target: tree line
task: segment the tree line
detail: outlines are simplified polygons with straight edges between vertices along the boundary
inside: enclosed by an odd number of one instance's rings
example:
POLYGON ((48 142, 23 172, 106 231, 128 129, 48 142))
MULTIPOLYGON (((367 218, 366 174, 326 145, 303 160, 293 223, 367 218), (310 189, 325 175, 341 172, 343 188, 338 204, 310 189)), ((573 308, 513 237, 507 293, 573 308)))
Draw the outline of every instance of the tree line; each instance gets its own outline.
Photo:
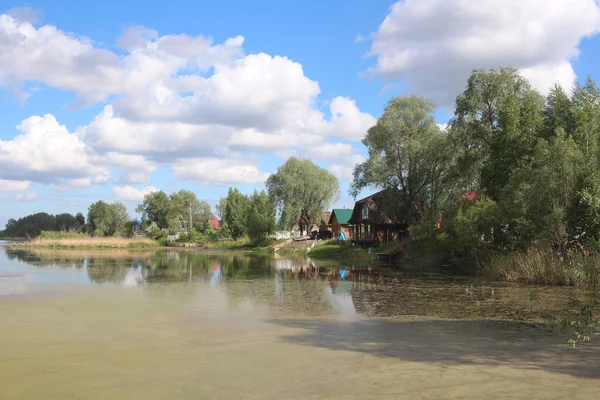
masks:
POLYGON ((465 90, 456 98, 454 114, 444 130, 434 120, 436 108, 431 99, 415 96, 395 97, 389 101, 383 114, 362 141, 368 150, 368 159, 355 167, 351 193, 356 194, 365 188, 378 189, 388 188, 397 191, 415 223, 411 230, 415 238, 432 243, 454 258, 474 258, 486 251, 518 251, 540 246, 554 249, 560 254, 573 249, 599 249, 600 240, 600 89, 590 77, 582 84, 576 84, 570 94, 556 84, 545 97, 531 87, 530 83, 511 67, 489 70, 475 70, 468 79, 465 90))
POLYGON ((321 213, 329 207, 339 194, 339 182, 331 173, 308 160, 302 160, 292 157, 267 180, 265 189, 247 195, 234 188, 230 188, 226 196, 220 199, 215 210, 222 225, 217 235, 211 221, 214 215, 209 204, 190 190, 180 190, 169 195, 162 190, 147 194, 135 210, 141 215, 141 220, 132 219, 128 214, 126 206, 120 202, 108 203, 100 200, 90 205, 85 218, 81 212, 74 216, 67 214, 51 215, 44 213, 33 214, 18 220, 10 219, 1 235, 34 237, 45 231, 80 232, 95 236, 120 236, 129 237, 138 232, 146 233, 156 240, 166 240, 166 235, 179 233, 183 240, 195 241, 208 238, 227 237, 236 240, 247 236, 254 242, 262 242, 278 228, 288 230, 296 226, 309 227, 320 222, 321 213))

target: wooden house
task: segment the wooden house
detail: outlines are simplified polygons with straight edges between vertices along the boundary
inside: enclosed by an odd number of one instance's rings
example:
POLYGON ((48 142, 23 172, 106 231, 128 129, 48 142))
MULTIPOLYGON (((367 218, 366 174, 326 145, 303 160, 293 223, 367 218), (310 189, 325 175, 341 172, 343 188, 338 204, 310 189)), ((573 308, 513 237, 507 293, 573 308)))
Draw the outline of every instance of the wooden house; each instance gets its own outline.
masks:
POLYGON ((397 190, 390 189, 386 189, 365 198, 357 201, 352 211, 352 215, 348 223, 353 226, 352 233, 352 239, 354 243, 362 245, 376 245, 386 243, 393 240, 398 240, 408 236, 408 227, 415 223, 410 216, 409 208, 404 202, 401 195, 397 190))
POLYGON ((333 209, 329 222, 330 224, 333 238, 337 238, 342 231, 345 234, 347 239, 351 239, 351 230, 349 224, 353 211, 352 209, 333 209))
POLYGON ((321 216, 321 223, 319 226, 319 238, 322 239, 330 239, 332 236, 332 231, 330 221, 331 216, 331 212, 323 212, 321 216))

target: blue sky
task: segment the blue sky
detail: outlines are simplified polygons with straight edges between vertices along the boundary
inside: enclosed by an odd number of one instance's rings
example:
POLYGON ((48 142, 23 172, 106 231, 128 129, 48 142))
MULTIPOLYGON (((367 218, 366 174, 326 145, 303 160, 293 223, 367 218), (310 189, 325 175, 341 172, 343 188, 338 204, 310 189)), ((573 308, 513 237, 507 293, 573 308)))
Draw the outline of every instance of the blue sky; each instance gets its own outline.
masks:
POLYGON ((414 93, 431 97, 441 106, 436 118, 442 124, 450 117, 453 100, 472 68, 516 67, 543 93, 555 81, 566 87, 598 69, 600 10, 593 0, 554 0, 552 8, 537 0, 508 0, 501 4, 467 4, 458 0, 354 1, 301 2, 257 1, 198 2, 175 0, 165 3, 132 0, 126 2, 34 1, 28 2, 2 1, 0 23, 0 48, 9 49, 0 59, 0 221, 38 211, 84 213, 93 200, 124 201, 132 212, 145 192, 160 189, 171 192, 185 187, 213 205, 232 185, 250 193, 291 154, 311 159, 340 177, 343 195, 336 206, 350 206, 353 201, 347 194, 351 168, 366 155, 360 140, 391 96, 414 93))

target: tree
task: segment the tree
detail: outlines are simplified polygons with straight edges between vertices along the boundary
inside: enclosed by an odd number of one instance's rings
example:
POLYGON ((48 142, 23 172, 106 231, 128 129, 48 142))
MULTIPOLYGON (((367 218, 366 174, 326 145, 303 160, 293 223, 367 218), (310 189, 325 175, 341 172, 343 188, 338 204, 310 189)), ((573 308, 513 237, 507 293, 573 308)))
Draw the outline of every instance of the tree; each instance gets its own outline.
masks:
POLYGON ((199 202, 199 206, 196 213, 193 218, 193 225, 195 230, 200 231, 205 231, 208 229, 212 229, 212 225, 209 220, 213 217, 213 214, 210 205, 206 201, 202 200, 199 202))
POLYGON ((264 190, 259 192, 255 190, 253 194, 250 198, 249 210, 247 214, 247 226, 248 234, 251 240, 256 243, 263 241, 267 236, 275 231, 275 209, 271 203, 268 195, 264 190))
POLYGON ((528 81, 519 75, 515 69, 503 68, 489 71, 474 70, 468 81, 466 90, 457 97, 455 115, 451 125, 450 134, 459 151, 457 177, 463 177, 465 185, 472 189, 482 190, 496 201, 502 189, 508 181, 513 170, 526 165, 530 161, 535 145, 539 139, 544 115, 544 99, 539 93, 532 89, 528 81))
POLYGON ((13 219, 9 220, 3 233, 6 236, 19 236, 34 237, 39 235, 43 231, 69 231, 76 230, 81 227, 75 217, 67 213, 56 215, 49 214, 42 212, 28 215, 17 220, 13 219))
POLYGON ((79 227, 83 227, 85 224, 85 219, 84 215, 80 212, 78 212, 75 217, 75 219, 77 222, 79 226, 79 227))
POLYGON ((276 209, 280 214, 280 223, 282 227, 291 228, 299 223, 308 227, 308 229, 320 219, 322 212, 330 207, 331 203, 339 198, 339 183, 336 177, 326 170, 317 166, 309 160, 302 160, 292 157, 279 168, 277 172, 269 177, 266 183, 269 198, 276 209))
POLYGON ((88 219, 89 231, 93 233, 94 236, 109 236, 125 234, 127 225, 129 218, 125 205, 122 203, 118 202, 111 204, 102 201, 98 201, 92 204, 91 204, 88 210, 88 219))
POLYGON ((558 129, 562 129, 567 136, 574 136, 576 124, 573 103, 567 94, 560 85, 557 84, 552 87, 546 99, 546 106, 544 112, 543 134, 542 135, 544 138, 549 139, 556 136, 558 129))
POLYGON ((141 213, 144 220, 148 224, 155 222, 160 229, 167 229, 169 226, 169 221, 172 217, 172 212, 173 210, 171 201, 168 195, 163 191, 157 191, 145 195, 144 198, 143 203, 137 206, 136 212, 141 213))
POLYGON ((192 229, 194 225, 194 217, 199 213, 200 207, 200 202, 196 196, 196 194, 188 190, 181 190, 178 192, 171 194, 170 198, 172 202, 172 206, 174 217, 177 218, 181 215, 185 218, 186 226, 188 231, 192 229))
POLYGON ((581 147, 589 162, 593 162, 593 167, 597 169, 597 160, 599 147, 600 133, 600 90, 592 79, 588 77, 584 85, 577 84, 574 89, 572 101, 573 105, 573 113, 575 122, 574 137, 577 142, 581 147))
POLYGON ((410 96, 408 97, 397 97, 390 100, 383 114, 369 131, 363 141, 368 150, 368 159, 355 167, 354 178, 351 188, 351 193, 355 198, 361 190, 368 187, 376 189, 394 189, 401 194, 400 198, 409 210, 413 219, 418 222, 425 213, 432 214, 439 207, 439 203, 448 191, 443 187, 453 155, 451 145, 434 120, 435 105, 430 101, 422 97, 410 96))
POLYGON ((225 232, 226 231, 235 241, 247 234, 247 224, 248 216, 247 218, 250 202, 248 196, 244 195, 236 188, 229 188, 227 196, 225 199, 225 212, 223 218, 225 232))
POLYGON ((220 220, 223 220, 226 210, 226 206, 227 206, 226 202, 226 198, 221 198, 218 204, 216 205, 215 210, 217 215, 220 220))

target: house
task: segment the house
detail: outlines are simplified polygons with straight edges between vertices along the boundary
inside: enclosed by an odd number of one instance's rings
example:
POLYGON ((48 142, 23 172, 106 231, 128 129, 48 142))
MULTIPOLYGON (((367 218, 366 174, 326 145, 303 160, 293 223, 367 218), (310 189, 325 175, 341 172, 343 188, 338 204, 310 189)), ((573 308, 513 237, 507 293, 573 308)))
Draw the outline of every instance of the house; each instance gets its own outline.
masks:
POLYGON ((403 200, 401 195, 397 190, 391 189, 385 189, 363 199, 356 201, 351 217, 347 224, 353 225, 352 234, 352 239, 354 243, 362 245, 373 245, 385 243, 392 240, 397 240, 402 238, 408 236, 408 227, 416 222, 411 217, 409 206, 403 200))
POLYGON ((349 224, 350 218, 351 220, 353 209, 333 209, 329 222, 331 228, 332 234, 334 238, 338 238, 340 233, 343 232, 346 236, 347 239, 351 239, 351 230, 349 224))
POLYGON ((220 226, 221 224, 218 218, 213 216, 213 217, 210 218, 210 222, 212 227, 216 230, 220 229, 220 226))
POLYGON ((326 211, 322 213, 321 218, 321 223, 319 227, 319 238, 322 239, 328 239, 332 238, 332 231, 330 221, 331 216, 331 212, 326 211))

